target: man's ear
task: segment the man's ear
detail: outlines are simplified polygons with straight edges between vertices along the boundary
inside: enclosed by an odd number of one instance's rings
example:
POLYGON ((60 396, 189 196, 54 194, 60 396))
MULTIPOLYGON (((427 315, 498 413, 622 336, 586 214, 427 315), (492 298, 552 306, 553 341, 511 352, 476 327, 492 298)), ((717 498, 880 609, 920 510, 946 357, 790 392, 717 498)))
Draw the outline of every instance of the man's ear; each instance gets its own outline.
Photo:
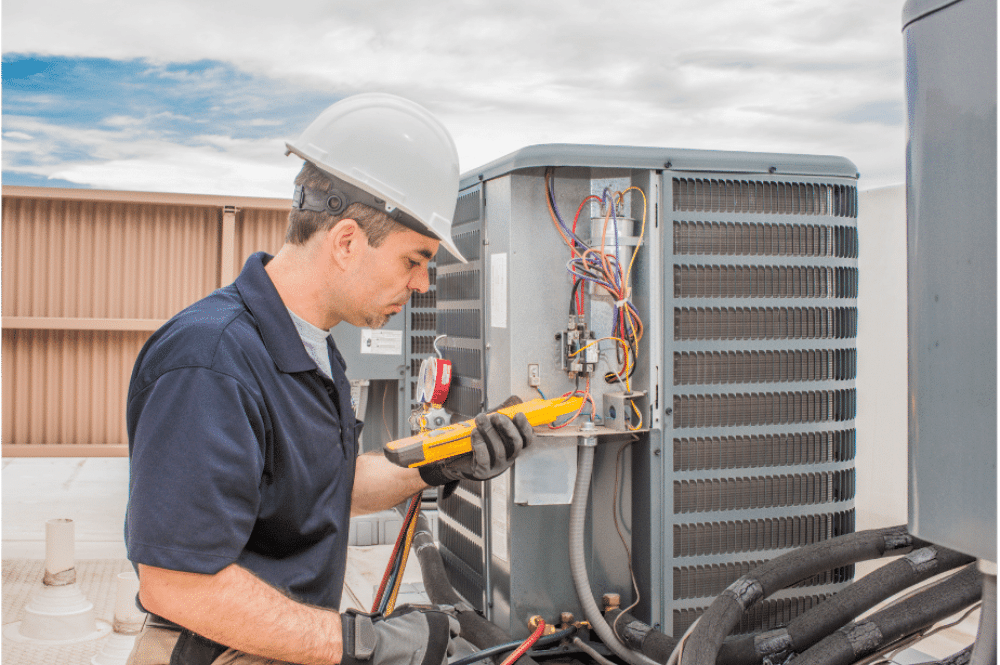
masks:
POLYGON ((362 255, 364 249, 367 245, 367 239, 363 231, 355 220, 348 218, 340 220, 326 232, 327 236, 325 243, 334 263, 342 269, 346 269, 352 262, 362 255))

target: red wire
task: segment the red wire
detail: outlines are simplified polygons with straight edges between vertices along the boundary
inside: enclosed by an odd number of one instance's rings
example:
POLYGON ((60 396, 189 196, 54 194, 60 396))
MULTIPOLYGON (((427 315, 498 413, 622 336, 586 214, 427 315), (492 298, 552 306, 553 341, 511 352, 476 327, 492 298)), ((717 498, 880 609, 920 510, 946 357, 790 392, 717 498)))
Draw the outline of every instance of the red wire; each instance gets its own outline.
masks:
MULTIPOLYGON (((579 217, 588 201, 594 200, 601 202, 601 198, 595 195, 590 195, 582 201, 574 217, 572 229, 573 233, 576 233, 577 226, 579 217)), ((581 316, 584 314, 584 309, 585 299, 581 289, 577 294, 577 314, 581 316)), ((577 254, 575 247, 571 246, 571 258, 575 258, 577 254)), ((573 286, 575 287, 580 278, 574 278, 573 286)))
POLYGON ((515 662, 525 654, 537 641, 541 636, 544 631, 546 625, 543 619, 539 619, 538 625, 533 633, 513 652, 500 664, 503 665, 510 665, 515 662))

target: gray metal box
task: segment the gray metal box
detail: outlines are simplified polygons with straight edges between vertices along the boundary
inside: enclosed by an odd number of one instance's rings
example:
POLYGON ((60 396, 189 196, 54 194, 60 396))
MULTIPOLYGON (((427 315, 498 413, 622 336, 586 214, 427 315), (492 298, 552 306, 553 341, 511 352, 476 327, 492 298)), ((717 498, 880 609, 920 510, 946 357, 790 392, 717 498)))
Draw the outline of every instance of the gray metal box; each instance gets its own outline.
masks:
POLYGON ((909 357, 910 530, 922 538, 996 563, 997 339, 996 118, 996 3, 990 0, 910 1, 904 11, 908 109, 907 178, 909 357))
MULTIPOLYGON (((646 327, 631 388, 647 394, 643 433, 605 438, 597 448, 587 534, 587 559, 594 593, 617 592, 627 605, 635 599, 620 531, 631 552, 641 598, 634 614, 672 635, 682 633, 726 586, 750 568, 793 547, 853 531, 857 285, 856 167, 843 158, 623 147, 550 145, 529 147, 465 175, 454 234, 470 264, 439 264, 439 328, 445 357, 454 359, 457 386, 445 406, 466 418, 515 394, 525 398, 538 396, 528 382, 528 365, 538 365, 542 391, 550 398, 575 388, 563 367, 558 335, 566 329, 571 286, 565 267, 570 252, 554 228, 548 210, 545 175, 552 168, 555 205, 568 220, 587 195, 638 187, 625 196, 621 215, 637 221, 623 236, 644 234, 633 268, 632 299, 646 327)), ((526 619, 534 613, 553 621, 563 610, 582 615, 568 570, 567 523, 576 459, 576 440, 541 435, 539 446, 486 488, 468 482, 440 506, 439 535, 446 564, 457 590, 513 636, 527 635, 526 619)), ((852 568, 831 572, 765 602, 748 615, 743 631, 782 624, 850 580, 852 568)), ((586 314, 592 330, 609 324, 611 304, 588 295, 586 314)), ((605 383, 599 371, 590 386, 599 411, 605 395, 622 387, 605 383)))

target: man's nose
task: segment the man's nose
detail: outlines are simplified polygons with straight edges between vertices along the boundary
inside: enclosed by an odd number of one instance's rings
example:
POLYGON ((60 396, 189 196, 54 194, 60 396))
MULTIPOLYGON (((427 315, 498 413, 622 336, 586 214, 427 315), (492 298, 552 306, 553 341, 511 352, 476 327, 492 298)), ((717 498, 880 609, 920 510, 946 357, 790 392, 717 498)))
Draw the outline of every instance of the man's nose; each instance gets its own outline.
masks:
POLYGON ((420 293, 424 293, 429 290, 430 282, 428 270, 425 266, 424 268, 417 270, 411 278, 407 285, 410 290, 420 293))

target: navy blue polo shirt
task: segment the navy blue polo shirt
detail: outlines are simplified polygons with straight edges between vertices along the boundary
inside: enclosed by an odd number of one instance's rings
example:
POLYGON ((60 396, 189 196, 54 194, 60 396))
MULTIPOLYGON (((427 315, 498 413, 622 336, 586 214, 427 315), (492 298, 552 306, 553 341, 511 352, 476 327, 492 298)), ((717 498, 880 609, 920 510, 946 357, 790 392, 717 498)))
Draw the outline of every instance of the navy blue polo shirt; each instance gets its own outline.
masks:
POLYGON ((124 536, 132 563, 212 575, 234 562, 301 601, 338 609, 344 578, 359 426, 352 409, 345 362, 330 338, 332 382, 321 374, 308 355, 285 306, 264 268, 271 256, 260 252, 250 256, 237 280, 177 314, 147 341, 136 361, 126 402, 130 457, 130 492, 124 536))

